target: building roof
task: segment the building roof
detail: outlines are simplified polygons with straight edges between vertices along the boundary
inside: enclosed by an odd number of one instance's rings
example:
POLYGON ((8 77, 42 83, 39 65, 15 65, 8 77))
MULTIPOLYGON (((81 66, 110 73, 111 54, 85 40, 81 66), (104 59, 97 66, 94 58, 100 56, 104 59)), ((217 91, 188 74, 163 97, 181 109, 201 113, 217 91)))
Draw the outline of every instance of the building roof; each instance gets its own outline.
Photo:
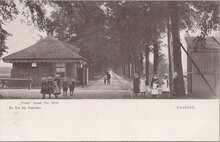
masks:
MULTIPOLYGON (((214 37, 207 37, 205 38, 206 40, 205 49, 216 50, 220 50, 220 42, 214 37)), ((189 50, 193 50, 194 47, 195 49, 196 44, 195 39, 196 39, 195 35, 194 37, 185 37, 186 42, 188 47, 187 49, 189 50)))
POLYGON ((54 38, 47 38, 39 41, 33 45, 29 47, 15 53, 9 55, 3 58, 3 61, 6 62, 12 62, 27 61, 25 62, 32 61, 38 62, 43 61, 48 61, 48 60, 52 61, 67 60, 71 61, 72 60, 80 60, 87 61, 87 59, 79 55, 79 49, 75 46, 65 43, 54 38))

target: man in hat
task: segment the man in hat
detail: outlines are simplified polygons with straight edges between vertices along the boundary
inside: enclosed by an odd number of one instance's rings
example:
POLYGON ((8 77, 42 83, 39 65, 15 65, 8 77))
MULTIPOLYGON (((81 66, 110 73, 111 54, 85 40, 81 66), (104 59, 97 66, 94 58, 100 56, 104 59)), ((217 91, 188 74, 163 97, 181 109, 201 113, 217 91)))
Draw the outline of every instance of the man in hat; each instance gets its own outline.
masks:
POLYGON ((110 82, 111 76, 109 72, 107 72, 107 85, 110 85, 110 82))

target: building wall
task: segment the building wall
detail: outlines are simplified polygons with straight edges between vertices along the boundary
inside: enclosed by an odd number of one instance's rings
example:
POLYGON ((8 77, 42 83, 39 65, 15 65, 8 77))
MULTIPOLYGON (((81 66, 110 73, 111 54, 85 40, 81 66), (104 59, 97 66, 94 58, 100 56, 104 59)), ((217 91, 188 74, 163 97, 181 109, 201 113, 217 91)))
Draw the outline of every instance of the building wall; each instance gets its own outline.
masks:
POLYGON ((72 74, 72 76, 76 81, 77 79, 77 64, 76 63, 72 63, 72 67, 71 65, 72 69, 71 67, 72 74))
MULTIPOLYGON (((219 92, 218 85, 219 87, 219 81, 218 77, 219 69, 218 69, 220 64, 219 61, 220 60, 219 55, 220 53, 218 52, 209 52, 207 49, 207 52, 193 52, 192 51, 191 56, 203 74, 210 85, 215 91, 215 92, 219 92)), ((201 76, 196 69, 188 59, 188 74, 189 81, 188 79, 189 92, 191 92, 193 96, 205 96, 210 97, 214 96, 214 95, 211 90, 204 81, 201 76)))
POLYGON ((28 77, 29 75, 29 70, 31 66, 31 64, 29 63, 13 63, 13 67, 11 71, 11 77, 16 78, 28 77))
MULTIPOLYGON (((31 77, 33 81, 32 84, 33 87, 40 87, 41 81, 42 78, 52 76, 53 78, 56 74, 55 63, 37 63, 37 66, 33 68, 31 63, 13 63, 13 67, 11 71, 11 77, 14 78, 27 78, 31 77)), ((72 80, 73 79, 77 80, 78 79, 77 68, 78 68, 77 63, 66 63, 66 77, 68 77, 68 80, 72 80)), ((10 84, 14 87, 19 87, 20 84, 21 86, 22 87, 27 86, 27 84, 26 84, 22 86, 21 84, 18 83, 14 84, 10 84)), ((62 82, 62 78, 61 76, 61 80, 62 82)))

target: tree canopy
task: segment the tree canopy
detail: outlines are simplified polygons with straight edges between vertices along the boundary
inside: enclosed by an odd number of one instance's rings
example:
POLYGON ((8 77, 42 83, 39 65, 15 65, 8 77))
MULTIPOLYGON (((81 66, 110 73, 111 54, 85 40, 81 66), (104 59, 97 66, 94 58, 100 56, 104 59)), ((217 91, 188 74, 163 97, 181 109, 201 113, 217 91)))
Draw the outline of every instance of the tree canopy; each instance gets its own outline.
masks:
MULTIPOLYGON (((4 44, 10 34, 1 26, 12 20, 20 12, 26 17, 26 21, 28 24, 32 24, 39 28, 39 30, 47 32, 48 36, 53 36, 62 41, 77 45, 81 50, 81 54, 89 59, 91 68, 99 72, 105 71, 108 67, 115 68, 125 68, 131 64, 135 67, 135 72, 141 69, 140 60, 142 60, 143 52, 146 46, 149 48, 149 52, 160 51, 151 49, 149 45, 158 45, 153 48, 161 48, 159 42, 167 31, 167 18, 169 11, 168 6, 168 2, 164 1, 44 1, 36 0, 38 1, 20 0, 20 3, 24 4, 24 9, 18 9, 14 1, 2 0, 4 1, 0 1, 0 40, 0 55, 1 57, 8 47, 4 44), (52 7, 55 9, 48 17, 47 15, 47 6, 52 7)), ((176 1, 178 12, 178 19, 177 24, 179 27, 178 31, 184 30, 187 31, 195 31, 195 29, 200 29, 202 35, 208 35, 212 30, 217 30, 219 22, 219 1, 176 1)))

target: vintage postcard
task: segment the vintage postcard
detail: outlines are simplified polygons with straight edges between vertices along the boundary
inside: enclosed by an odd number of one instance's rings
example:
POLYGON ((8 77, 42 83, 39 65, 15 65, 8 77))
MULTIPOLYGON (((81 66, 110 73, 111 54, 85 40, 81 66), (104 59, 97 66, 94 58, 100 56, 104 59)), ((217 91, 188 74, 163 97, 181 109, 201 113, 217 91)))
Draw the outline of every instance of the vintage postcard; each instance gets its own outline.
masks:
POLYGON ((220 1, 129 1, 125 0, 119 1, 85 1, 37 0, 33 1, 27 0, 1 0, 0 5, 0 141, 136 141, 219 141, 219 106, 220 84, 220 42, 219 21, 220 15, 219 11, 220 1))

